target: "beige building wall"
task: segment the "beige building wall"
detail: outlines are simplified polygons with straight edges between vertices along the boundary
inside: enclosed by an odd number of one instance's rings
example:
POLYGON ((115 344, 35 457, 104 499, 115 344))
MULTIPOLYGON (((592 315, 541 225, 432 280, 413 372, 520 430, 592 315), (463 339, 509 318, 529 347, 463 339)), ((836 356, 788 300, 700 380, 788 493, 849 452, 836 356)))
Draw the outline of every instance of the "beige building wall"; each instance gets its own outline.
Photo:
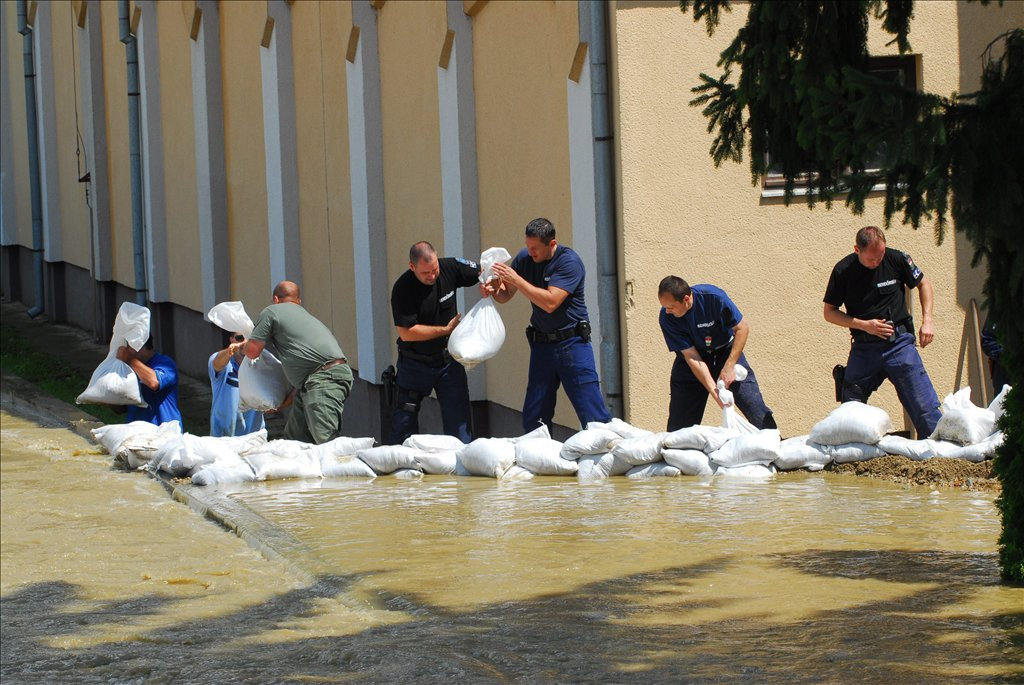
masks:
POLYGON ((163 131, 163 188, 165 195, 168 283, 171 301, 198 311, 203 310, 202 275, 200 268, 197 193, 195 179, 195 143, 189 26, 178 3, 155 3, 160 57, 160 118, 163 131))
MULTIPOLYGON (((626 413, 630 422, 652 429, 663 429, 667 418, 668 382, 673 356, 667 351, 658 323, 657 284, 664 275, 677 274, 692 283, 715 283, 731 296, 752 328, 746 352, 784 435, 802 434, 835 407, 831 368, 847 361, 849 332, 824 321, 822 298, 833 264, 852 250, 854 231, 867 224, 883 225, 881 197, 870 201, 863 216, 855 216, 839 202, 830 211, 820 204, 812 211, 798 202, 786 208, 779 199, 761 197, 760 187, 752 187, 747 162, 714 167, 708 153, 712 138, 700 110, 689 105, 700 72, 718 75, 717 58, 746 20, 742 5, 725 15, 713 39, 673 2, 619 2, 614 7, 613 70, 620 181, 620 209, 626 413)), ((930 226, 915 230, 896 221, 887 234, 889 245, 909 252, 934 284, 936 340, 921 353, 941 400, 953 387, 964 316, 964 296, 978 296, 981 274, 971 270, 963 242, 949 238, 939 247, 930 226)), ((958 7, 952 2, 917 3, 911 41, 915 52, 922 54, 923 90, 948 94, 958 88, 957 52, 949 47, 958 7)), ((902 410, 889 383, 871 399, 890 413, 899 429, 903 427, 902 410)), ((870 38, 874 54, 896 54, 875 23, 870 38)), ((705 414, 705 423, 715 423, 720 415, 712 402, 705 414)), ((920 312, 916 290, 911 294, 914 311, 920 312)))
POLYGON ((255 320, 262 308, 271 302, 269 274, 267 199, 260 50, 266 15, 264 11, 257 11, 255 3, 237 2, 223 2, 218 5, 220 13, 222 76, 227 186, 227 214, 231 271, 231 298, 243 302, 248 313, 255 320))
MULTIPOLYGON (((118 14, 117 2, 105 2, 98 5, 101 16, 102 46, 107 140, 109 199, 111 242, 112 279, 130 287, 135 287, 133 252, 127 80, 125 45, 119 41, 118 14)), ((91 4, 89 12, 97 6, 91 4)))
POLYGON ((62 260, 88 270, 90 266, 89 210, 85 198, 85 185, 77 182, 86 169, 84 156, 80 166, 75 151, 80 147, 77 140, 76 103, 76 69, 78 61, 77 45, 71 41, 73 35, 77 38, 77 27, 70 29, 74 26, 71 2, 54 2, 50 8, 51 14, 53 74, 53 89, 55 108, 58 193, 59 192, 61 256, 62 260))
POLYGON ((345 54, 351 23, 351 4, 346 2, 304 2, 291 6, 298 177, 300 236, 303 283, 303 304, 333 331, 349 358, 353 360, 356 348, 353 271, 351 267, 352 233, 348 155, 345 54))
MULTIPOLYGON (((529 220, 543 216, 555 223, 558 241, 571 247, 573 234, 570 189, 566 82, 579 39, 578 10, 576 2, 492 2, 473 18, 478 174, 482 249, 504 245, 513 256, 524 246, 523 231, 529 220)), ((506 341, 498 355, 486 363, 488 399, 519 411, 523 406, 530 351, 524 334, 531 312, 530 303, 521 294, 500 308, 506 330, 506 341)), ((563 391, 559 392, 554 421, 570 427, 578 427, 578 419, 563 391)))
POLYGON ((13 179, 14 187, 16 226, 5 227, 8 236, 15 239, 20 246, 32 247, 31 189, 29 180, 24 68, 21 36, 17 31, 17 21, 16 2, 0 2, 0 11, 5 12, 4 25, 5 33, 2 47, 6 52, 6 61, 8 73, 3 76, 8 81, 9 111, 11 119, 12 141, 11 155, 15 170, 12 176, 4 178, 6 183, 13 179))
POLYGON ((445 249, 441 196, 441 168, 438 93, 438 62, 447 30, 447 12, 443 0, 415 3, 387 3, 378 12, 381 89, 382 144, 385 209, 387 222, 388 288, 408 267, 408 248, 418 240, 429 240, 442 256, 450 256, 445 249))

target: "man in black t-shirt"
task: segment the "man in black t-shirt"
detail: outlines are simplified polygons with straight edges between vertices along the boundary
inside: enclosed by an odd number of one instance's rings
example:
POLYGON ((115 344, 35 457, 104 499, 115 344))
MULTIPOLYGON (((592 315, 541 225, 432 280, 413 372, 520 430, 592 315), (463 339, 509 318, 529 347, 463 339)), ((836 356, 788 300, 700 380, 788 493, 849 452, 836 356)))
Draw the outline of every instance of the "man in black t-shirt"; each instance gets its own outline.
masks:
POLYGON ((398 444, 419 431, 418 414, 423 398, 435 390, 440 405, 444 432, 468 443, 471 439, 469 424, 470 407, 467 376, 464 367, 452 359, 447 350, 448 338, 459 322, 460 315, 457 310, 456 289, 478 284, 479 264, 460 258, 439 258, 430 242, 422 241, 411 246, 409 269, 397 279, 392 289, 391 302, 394 323, 398 333, 397 396, 391 419, 390 443, 398 444))
POLYGON ((922 317, 919 337, 921 348, 926 347, 933 340, 932 315, 933 293, 931 284, 907 254, 886 246, 884 233, 877 227, 867 226, 856 233, 854 252, 838 262, 833 269, 824 298, 824 317, 828 322, 851 329, 852 343, 842 390, 842 401, 854 400, 866 403, 870 395, 887 378, 893 383, 902 404, 910 416, 920 439, 929 437, 941 415, 938 398, 915 345, 914 325, 906 306, 903 286, 919 289, 922 317))

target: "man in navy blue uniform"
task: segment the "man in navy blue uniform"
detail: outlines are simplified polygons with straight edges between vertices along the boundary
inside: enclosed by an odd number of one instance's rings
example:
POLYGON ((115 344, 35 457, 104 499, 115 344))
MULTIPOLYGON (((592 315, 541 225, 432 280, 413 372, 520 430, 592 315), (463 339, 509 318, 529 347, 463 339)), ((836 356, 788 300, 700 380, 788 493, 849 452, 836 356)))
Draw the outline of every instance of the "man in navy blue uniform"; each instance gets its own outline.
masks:
POLYGON ((392 412, 390 438, 391 444, 400 444, 411 435, 419 432, 418 415, 423 398, 435 390, 440 405, 444 432, 467 443, 471 441, 470 422, 470 407, 467 376, 464 367, 450 356, 447 349, 448 338, 461 319, 457 310, 456 289, 478 284, 479 265, 466 259, 439 258, 430 242, 422 241, 414 244, 410 249, 409 269, 397 279, 392 289, 391 302, 394 323, 398 332, 397 397, 392 412))
POLYGON ((499 263, 492 266, 499 283, 496 289, 491 281, 490 290, 498 303, 505 303, 517 292, 522 292, 532 305, 532 313, 527 335, 531 350, 528 382, 522 414, 524 430, 533 430, 540 421, 550 426, 553 418, 558 387, 563 386, 577 414, 581 427, 592 421, 606 422, 611 420, 600 388, 590 336, 589 317, 584 299, 585 268, 580 257, 568 247, 557 243, 554 225, 542 217, 528 223, 525 232, 525 246, 508 265, 499 263))
POLYGON ((855 238, 854 252, 838 262, 833 269, 824 298, 824 317, 827 322, 851 329, 852 342, 842 386, 842 399, 865 402, 887 377, 895 387, 899 398, 911 418, 919 438, 926 438, 932 433, 941 415, 938 398, 915 345, 914 323, 906 307, 904 287, 918 288, 922 313, 919 341, 923 349, 934 339, 932 316, 933 290, 929 281, 906 253, 887 247, 883 231, 872 225, 859 230, 855 238))
POLYGON ((743 353, 750 329, 742 314, 724 291, 714 285, 700 284, 691 286, 679 276, 666 276, 659 284, 658 295, 661 306, 660 324, 668 349, 676 355, 670 378, 670 400, 667 430, 671 431, 699 424, 702 420, 709 393, 721 408, 724 404, 718 395, 717 381, 721 379, 733 394, 735 403, 750 423, 759 429, 777 428, 772 412, 765 404, 753 370, 743 353), (747 368, 747 377, 741 381, 736 379, 736 364, 747 368))

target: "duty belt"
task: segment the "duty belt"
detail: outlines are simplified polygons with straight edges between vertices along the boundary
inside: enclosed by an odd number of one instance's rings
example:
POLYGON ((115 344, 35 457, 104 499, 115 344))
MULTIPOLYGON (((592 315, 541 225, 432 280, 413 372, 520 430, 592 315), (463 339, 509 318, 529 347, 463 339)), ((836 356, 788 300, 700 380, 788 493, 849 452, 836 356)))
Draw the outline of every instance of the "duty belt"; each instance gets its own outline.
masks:
POLYGON ((425 354, 405 349, 399 348, 399 355, 411 360, 433 366, 442 366, 451 360, 450 354, 446 348, 439 351, 433 354, 425 354))
POLYGON ((526 328, 526 336, 531 343, 549 343, 560 342, 576 336, 583 338, 585 342, 590 340, 590 325, 588 321, 580 321, 571 327, 562 329, 552 332, 547 332, 539 331, 531 325, 526 328))
POLYGON ((909 317, 893 325, 894 331, 892 336, 889 339, 883 338, 861 330, 851 329, 852 343, 857 344, 872 343, 893 342, 897 336, 903 333, 914 333, 913 318, 909 317))
POLYGON ((340 364, 346 364, 348 361, 344 358, 338 358, 329 361, 323 364, 312 372, 310 375, 314 374, 318 372, 327 370, 336 366, 340 364))

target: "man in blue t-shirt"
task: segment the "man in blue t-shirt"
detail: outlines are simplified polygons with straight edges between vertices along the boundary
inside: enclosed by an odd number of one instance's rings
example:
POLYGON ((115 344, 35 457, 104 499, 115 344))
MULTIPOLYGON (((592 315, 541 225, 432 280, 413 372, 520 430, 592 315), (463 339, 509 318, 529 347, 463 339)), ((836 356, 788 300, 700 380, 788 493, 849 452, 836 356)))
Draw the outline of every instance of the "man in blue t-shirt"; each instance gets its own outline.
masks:
POLYGON ((262 430, 265 426, 263 413, 252 409, 242 412, 239 407, 239 386, 238 373, 240 365, 244 359, 245 336, 239 332, 233 332, 227 347, 211 355, 208 361, 208 370, 211 382, 212 396, 210 422, 210 435, 214 437, 243 435, 262 430))
POLYGON ((532 305, 530 325, 526 332, 531 351, 528 381, 522 414, 524 430, 533 430, 540 420, 550 426, 553 418, 558 387, 563 386, 575 410, 582 428, 592 421, 606 422, 611 420, 600 388, 590 336, 589 318, 584 299, 585 270, 581 259, 573 250, 557 243, 554 225, 546 219, 538 218, 528 224, 525 231, 525 246, 508 266, 499 262, 492 267, 498 283, 492 279, 488 286, 496 302, 505 303, 517 292, 522 292, 532 305))
POLYGON ((172 420, 183 421, 177 404, 178 376, 176 364, 170 357, 155 352, 151 336, 138 352, 129 346, 120 346, 116 353, 116 357, 127 364, 138 378, 142 400, 147 403, 147 407, 127 406, 126 411, 126 422, 145 421, 158 425, 172 420))
POLYGON ((666 276, 659 285, 658 296, 661 305, 660 324, 668 349, 676 355, 670 378, 670 400, 667 430, 671 431, 699 424, 702 420, 709 393, 720 407, 724 405, 718 394, 717 381, 721 380, 733 394, 735 403, 750 423, 759 429, 777 428, 772 412, 765 404, 753 370, 742 352, 749 335, 749 326, 736 306, 722 289, 712 285, 703 284, 691 286, 679 276, 666 276), (736 365, 746 367, 747 377, 741 381, 736 379, 736 365))

